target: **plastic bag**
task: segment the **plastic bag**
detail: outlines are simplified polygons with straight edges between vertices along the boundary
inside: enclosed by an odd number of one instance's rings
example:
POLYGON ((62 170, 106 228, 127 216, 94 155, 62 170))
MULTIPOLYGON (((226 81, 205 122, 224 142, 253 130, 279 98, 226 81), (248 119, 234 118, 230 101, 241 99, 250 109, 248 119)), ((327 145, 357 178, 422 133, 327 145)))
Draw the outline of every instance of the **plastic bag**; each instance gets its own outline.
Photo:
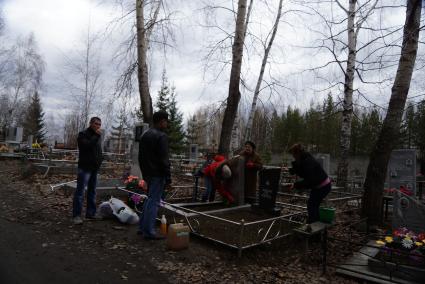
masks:
MULTIPOLYGON (((137 214, 121 200, 113 197, 111 197, 111 199, 107 202, 112 210, 112 214, 117 217, 120 222, 128 224, 136 224, 139 222, 139 218, 137 214)), ((107 212, 107 209, 104 209, 105 212, 107 212)), ((106 208, 106 205, 103 206, 106 208)))

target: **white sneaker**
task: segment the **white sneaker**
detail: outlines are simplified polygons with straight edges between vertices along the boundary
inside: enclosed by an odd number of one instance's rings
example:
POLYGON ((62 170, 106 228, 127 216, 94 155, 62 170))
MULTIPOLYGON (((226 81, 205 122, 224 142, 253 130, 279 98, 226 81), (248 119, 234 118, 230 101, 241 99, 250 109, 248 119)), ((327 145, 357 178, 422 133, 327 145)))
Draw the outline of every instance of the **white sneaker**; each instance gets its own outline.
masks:
POLYGON ((73 224, 76 225, 80 225, 84 222, 83 221, 80 216, 77 216, 73 218, 73 224))

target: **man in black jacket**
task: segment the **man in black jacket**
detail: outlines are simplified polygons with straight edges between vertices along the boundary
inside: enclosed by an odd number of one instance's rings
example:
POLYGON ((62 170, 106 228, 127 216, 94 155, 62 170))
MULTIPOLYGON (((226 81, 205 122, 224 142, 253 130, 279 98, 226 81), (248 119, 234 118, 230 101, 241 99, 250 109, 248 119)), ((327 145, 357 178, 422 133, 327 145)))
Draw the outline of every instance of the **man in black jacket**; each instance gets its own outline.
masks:
POLYGON ((164 131, 168 126, 168 114, 164 111, 158 111, 153 114, 153 120, 154 126, 143 134, 139 146, 139 164, 144 179, 147 183, 148 187, 148 198, 144 204, 143 213, 140 219, 138 234, 142 234, 145 239, 151 239, 155 240, 165 238, 155 233, 155 220, 157 216, 160 200, 164 190, 165 186, 171 184, 170 164, 169 160, 168 137, 164 131))
POLYGON ((77 139, 79 151, 78 165, 77 186, 74 194, 73 203, 73 220, 74 224, 82 224, 81 216, 84 196, 84 190, 87 186, 87 201, 86 218, 91 219, 95 218, 96 210, 96 196, 97 174, 103 159, 101 145, 101 136, 102 132, 101 127, 101 119, 97 117, 92 117, 90 120, 90 126, 85 130, 80 132, 77 139))

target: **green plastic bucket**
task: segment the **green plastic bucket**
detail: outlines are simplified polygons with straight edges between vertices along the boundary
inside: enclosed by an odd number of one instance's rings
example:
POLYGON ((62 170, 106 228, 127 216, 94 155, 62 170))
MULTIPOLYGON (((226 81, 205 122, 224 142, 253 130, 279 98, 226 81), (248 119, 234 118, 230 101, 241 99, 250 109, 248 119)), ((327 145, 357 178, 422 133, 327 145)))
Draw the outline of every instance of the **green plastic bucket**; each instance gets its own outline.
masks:
POLYGON ((320 221, 324 223, 329 223, 329 224, 333 222, 335 215, 335 208, 327 207, 320 207, 319 213, 320 221))

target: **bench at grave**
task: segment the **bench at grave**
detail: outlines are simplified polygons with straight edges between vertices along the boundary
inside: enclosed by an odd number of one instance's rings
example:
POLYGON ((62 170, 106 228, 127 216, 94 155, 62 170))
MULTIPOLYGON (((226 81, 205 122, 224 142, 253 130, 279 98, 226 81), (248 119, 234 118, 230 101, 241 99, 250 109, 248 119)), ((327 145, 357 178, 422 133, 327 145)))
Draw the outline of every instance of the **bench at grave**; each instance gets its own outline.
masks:
MULTIPOLYGON (((304 245, 305 243, 304 249, 304 253, 307 254, 309 250, 309 242, 312 237, 321 235, 322 236, 327 233, 326 231, 328 227, 329 227, 333 224, 329 224, 321 222, 316 222, 309 224, 310 227, 307 231, 304 226, 303 228, 300 227, 293 229, 293 233, 303 238, 304 238, 304 245)), ((321 241, 325 241, 327 240, 323 240, 321 241)))

